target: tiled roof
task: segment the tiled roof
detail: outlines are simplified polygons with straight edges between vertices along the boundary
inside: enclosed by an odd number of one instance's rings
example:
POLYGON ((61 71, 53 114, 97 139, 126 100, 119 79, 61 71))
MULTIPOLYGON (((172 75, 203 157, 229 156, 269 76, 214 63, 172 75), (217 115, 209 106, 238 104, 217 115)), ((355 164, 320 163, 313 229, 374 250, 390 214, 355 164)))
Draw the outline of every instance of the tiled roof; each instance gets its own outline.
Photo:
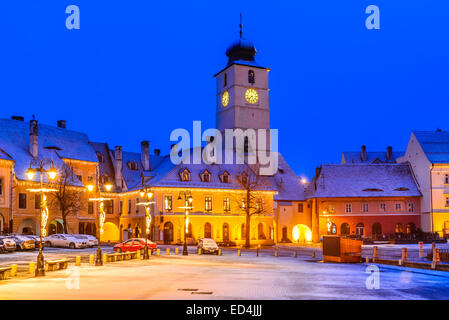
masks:
POLYGON ((333 197, 372 197, 421 196, 411 171, 407 164, 323 164, 319 176, 314 179, 313 183, 310 187, 310 197, 322 198, 333 197))
POLYGON ((420 144, 428 159, 432 163, 449 163, 449 131, 413 131, 413 133, 420 144))

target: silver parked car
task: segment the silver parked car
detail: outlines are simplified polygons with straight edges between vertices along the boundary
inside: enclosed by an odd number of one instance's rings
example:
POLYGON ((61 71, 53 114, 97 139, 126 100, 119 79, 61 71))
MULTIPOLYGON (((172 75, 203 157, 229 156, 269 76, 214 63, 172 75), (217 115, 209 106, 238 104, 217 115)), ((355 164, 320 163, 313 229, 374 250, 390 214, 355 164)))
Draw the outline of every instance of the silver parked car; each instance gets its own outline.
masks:
POLYGON ((86 239, 80 239, 68 234, 55 234, 48 236, 43 239, 45 246, 52 247, 63 247, 72 249, 79 248, 85 248, 87 247, 87 243, 86 239))
POLYGON ((12 252, 16 250, 16 244, 14 240, 10 238, 4 236, 0 236, 0 253, 11 252, 12 252))
POLYGON ((73 234, 72 236, 76 237, 74 238, 82 239, 86 240, 88 248, 89 247, 93 247, 98 246, 98 241, 96 237, 91 235, 83 234, 73 234))

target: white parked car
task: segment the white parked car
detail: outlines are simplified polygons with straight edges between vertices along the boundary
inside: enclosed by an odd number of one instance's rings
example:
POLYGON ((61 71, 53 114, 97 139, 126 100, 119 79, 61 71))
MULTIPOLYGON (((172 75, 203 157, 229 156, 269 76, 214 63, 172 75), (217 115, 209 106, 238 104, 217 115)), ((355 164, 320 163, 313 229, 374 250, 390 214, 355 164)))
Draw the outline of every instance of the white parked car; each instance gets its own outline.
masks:
POLYGON ((64 247, 73 249, 78 248, 86 248, 87 246, 87 240, 85 239, 81 239, 77 238, 72 235, 64 234, 55 234, 48 236, 43 239, 45 246, 52 247, 64 247))
POLYGON ((219 255, 218 254, 219 248, 217 244, 213 239, 209 238, 203 238, 199 240, 198 247, 196 248, 201 249, 202 253, 211 253, 219 255))
POLYGON ((86 240, 88 248, 89 247, 93 247, 98 246, 98 241, 96 237, 91 235, 83 234, 73 234, 74 237, 78 239, 81 239, 86 240))
POLYGON ((0 253, 8 252, 12 252, 16 250, 16 242, 12 239, 4 236, 0 236, 0 253))

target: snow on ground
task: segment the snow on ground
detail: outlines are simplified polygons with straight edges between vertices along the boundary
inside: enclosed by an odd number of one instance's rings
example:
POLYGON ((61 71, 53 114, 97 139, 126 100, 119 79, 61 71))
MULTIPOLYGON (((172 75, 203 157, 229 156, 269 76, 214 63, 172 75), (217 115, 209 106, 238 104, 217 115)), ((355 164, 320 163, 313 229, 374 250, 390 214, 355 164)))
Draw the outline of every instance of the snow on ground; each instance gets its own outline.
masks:
POLYGON ((222 256, 201 255, 177 256, 173 255, 154 257, 147 261, 134 260, 111 263, 98 267, 84 265, 79 268, 72 266, 68 270, 48 272, 46 277, 0 281, 0 299, 449 299, 449 273, 378 265, 380 272, 380 289, 366 289, 366 281, 370 274, 366 272, 367 264, 344 264, 324 263, 307 258, 280 257, 276 258, 270 255, 255 256, 254 252, 245 252, 239 258, 234 251, 224 251, 222 256), (79 289, 77 289, 77 279, 79 279, 79 289))

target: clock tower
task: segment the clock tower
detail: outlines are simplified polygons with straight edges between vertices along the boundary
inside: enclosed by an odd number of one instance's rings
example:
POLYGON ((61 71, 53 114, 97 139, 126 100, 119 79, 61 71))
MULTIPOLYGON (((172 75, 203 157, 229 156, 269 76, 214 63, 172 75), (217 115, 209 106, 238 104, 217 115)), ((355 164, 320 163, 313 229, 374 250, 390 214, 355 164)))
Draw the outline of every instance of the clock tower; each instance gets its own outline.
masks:
MULTIPOLYGON (((224 135, 224 129, 240 129, 244 130, 249 129, 261 129, 270 130, 269 112, 268 81, 268 73, 270 69, 259 65, 255 60, 256 50, 252 42, 242 38, 240 33, 240 38, 229 47, 226 51, 228 62, 225 68, 215 75, 217 88, 216 91, 216 123, 217 129, 224 135)), ((269 130, 266 135, 269 137, 269 130)))

